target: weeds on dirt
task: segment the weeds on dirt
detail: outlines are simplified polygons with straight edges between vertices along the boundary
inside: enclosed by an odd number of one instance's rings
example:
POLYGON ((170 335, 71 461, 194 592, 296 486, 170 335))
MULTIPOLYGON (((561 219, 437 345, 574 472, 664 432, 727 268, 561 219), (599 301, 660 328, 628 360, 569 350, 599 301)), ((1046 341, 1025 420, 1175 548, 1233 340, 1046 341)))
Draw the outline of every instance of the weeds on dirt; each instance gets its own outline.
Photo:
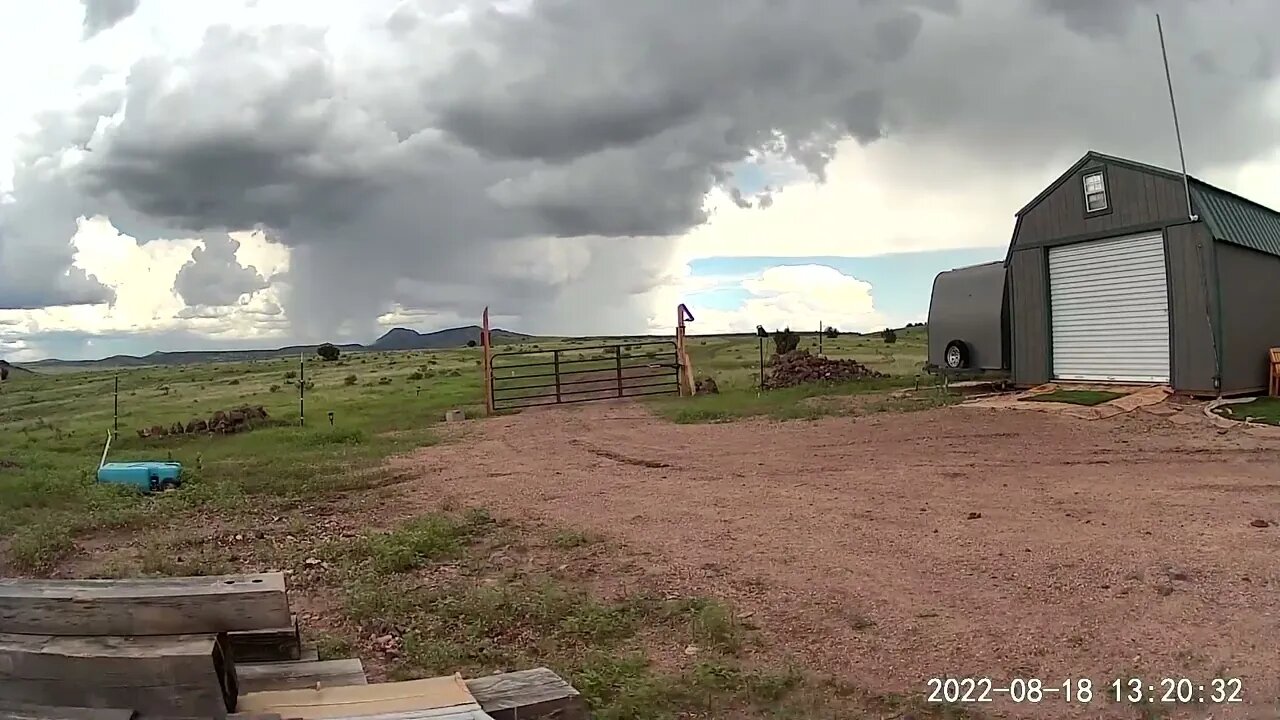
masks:
POLYGON ((469 519, 461 520, 445 515, 437 514, 417 518, 392 531, 367 536, 349 548, 344 559, 349 564, 367 563, 375 573, 401 573, 420 567, 428 563, 453 558, 459 555, 467 541, 471 539, 485 523, 473 523, 469 519))
POLYGON ((964 395, 937 388, 931 388, 906 395, 885 398, 868 404, 863 407, 863 411, 869 413, 892 412, 910 412, 945 407, 958 404, 964 400, 964 395))
POLYGON ((237 568, 218 548, 203 544, 185 546, 180 544, 147 544, 141 557, 139 569, 142 575, 175 576, 199 576, 220 575, 234 573, 237 568))
POLYGON ((591 532, 575 530, 564 530, 555 534, 552 539, 552 543, 557 547, 565 550, 588 546, 601 542, 602 538, 591 532))
POLYGON ((9 557, 16 569, 35 572, 50 568, 74 548, 70 529, 52 524, 44 524, 22 528, 10 539, 9 557))
MULTIPOLYGON (((701 596, 672 599, 641 593, 604 600, 555 569, 562 558, 555 552, 578 547, 587 534, 563 531, 535 540, 527 529, 494 520, 481 510, 439 512, 415 518, 394 529, 330 546, 330 554, 338 574, 329 577, 343 588, 347 618, 386 653, 392 679, 408 679, 460 672, 469 675, 547 664, 568 679, 601 720, 645 720, 676 717, 829 717, 849 704, 825 682, 792 668, 754 667, 743 655, 743 650, 760 642, 753 627, 719 599, 701 596), (498 569, 490 559, 500 555, 520 555, 516 568, 498 569)), ((897 706, 863 696, 859 701, 879 708, 897 706)), ((923 713, 917 717, 948 717, 923 713)))

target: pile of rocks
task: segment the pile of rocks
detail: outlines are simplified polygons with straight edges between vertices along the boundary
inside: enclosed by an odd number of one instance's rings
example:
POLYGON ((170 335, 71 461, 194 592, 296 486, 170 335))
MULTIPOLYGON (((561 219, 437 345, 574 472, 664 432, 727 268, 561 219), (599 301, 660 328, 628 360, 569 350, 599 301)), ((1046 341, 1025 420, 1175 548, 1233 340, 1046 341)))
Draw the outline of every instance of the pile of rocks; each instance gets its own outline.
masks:
POLYGON ((885 375, 851 359, 830 358, 814 355, 804 349, 790 352, 784 355, 775 355, 768 363, 769 370, 765 380, 765 388, 782 388, 817 382, 837 383, 860 379, 885 377, 885 375))
POLYGON ((170 435, 205 433, 229 434, 252 429, 252 421, 268 419, 268 414, 263 406, 253 406, 243 405, 229 410, 218 410, 209 419, 196 418, 184 423, 176 422, 167 428, 161 425, 155 425, 149 428, 141 428, 136 431, 140 438, 164 437, 170 435))

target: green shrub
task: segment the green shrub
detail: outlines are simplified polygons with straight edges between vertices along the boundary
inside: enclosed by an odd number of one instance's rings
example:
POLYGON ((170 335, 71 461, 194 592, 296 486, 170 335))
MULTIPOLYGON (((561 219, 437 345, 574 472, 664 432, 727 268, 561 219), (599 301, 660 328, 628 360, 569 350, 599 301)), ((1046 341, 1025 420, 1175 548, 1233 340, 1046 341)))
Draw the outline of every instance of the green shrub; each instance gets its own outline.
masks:
POLYGON ((345 376, 343 381, 344 385, 348 386, 352 386, 358 383, 358 377, 354 374, 350 374, 345 376))

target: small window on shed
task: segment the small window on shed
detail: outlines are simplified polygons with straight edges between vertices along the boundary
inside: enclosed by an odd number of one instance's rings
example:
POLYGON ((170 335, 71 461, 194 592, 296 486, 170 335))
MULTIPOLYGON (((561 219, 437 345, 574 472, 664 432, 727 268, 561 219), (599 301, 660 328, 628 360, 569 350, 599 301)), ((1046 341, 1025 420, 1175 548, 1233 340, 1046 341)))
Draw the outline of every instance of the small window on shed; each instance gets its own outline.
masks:
POLYGON ((1108 203, 1103 172, 1092 172, 1084 175, 1083 178, 1086 212, 1097 212, 1107 209, 1108 203))

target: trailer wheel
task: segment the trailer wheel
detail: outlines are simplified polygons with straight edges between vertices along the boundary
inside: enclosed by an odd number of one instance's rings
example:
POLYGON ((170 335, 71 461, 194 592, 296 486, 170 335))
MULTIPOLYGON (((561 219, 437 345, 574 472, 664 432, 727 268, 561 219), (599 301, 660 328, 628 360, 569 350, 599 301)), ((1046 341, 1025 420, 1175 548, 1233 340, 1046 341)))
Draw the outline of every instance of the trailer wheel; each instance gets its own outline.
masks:
POLYGON ((160 483, 159 488, 161 492, 168 492, 177 490, 179 486, 178 482, 171 480, 165 480, 160 483))
POLYGON ((948 369, 961 369, 967 367, 969 363, 969 352, 966 344, 962 341, 958 340, 954 340, 947 345, 944 356, 944 360, 945 364, 948 369))

